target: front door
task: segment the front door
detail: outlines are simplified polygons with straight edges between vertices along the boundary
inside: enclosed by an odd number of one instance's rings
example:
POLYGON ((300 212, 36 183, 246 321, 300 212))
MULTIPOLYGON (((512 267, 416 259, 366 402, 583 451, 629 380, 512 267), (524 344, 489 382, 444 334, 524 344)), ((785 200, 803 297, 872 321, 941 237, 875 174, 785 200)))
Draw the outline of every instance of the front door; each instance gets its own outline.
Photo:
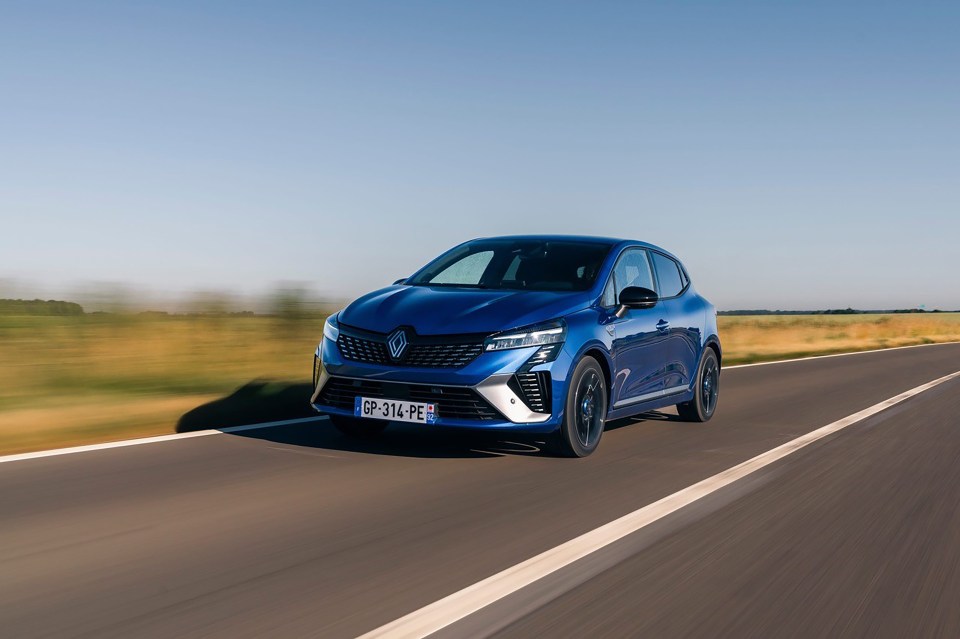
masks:
POLYGON ((656 307, 649 309, 629 309, 622 319, 614 320, 613 358, 617 370, 614 382, 613 408, 621 408, 628 405, 654 399, 662 394, 666 369, 666 362, 669 338, 657 325, 659 321, 656 307))
MULTIPOLYGON (((614 409, 656 398, 662 394, 666 367, 668 333, 662 329, 663 310, 660 304, 650 309, 627 309, 621 317, 611 316, 609 322, 613 329, 612 353, 615 369, 611 395, 614 409)), ((605 305, 613 303, 609 308, 615 309, 620 292, 626 287, 637 286, 657 290, 648 253, 645 249, 626 249, 621 255, 613 271, 606 296, 605 305)))

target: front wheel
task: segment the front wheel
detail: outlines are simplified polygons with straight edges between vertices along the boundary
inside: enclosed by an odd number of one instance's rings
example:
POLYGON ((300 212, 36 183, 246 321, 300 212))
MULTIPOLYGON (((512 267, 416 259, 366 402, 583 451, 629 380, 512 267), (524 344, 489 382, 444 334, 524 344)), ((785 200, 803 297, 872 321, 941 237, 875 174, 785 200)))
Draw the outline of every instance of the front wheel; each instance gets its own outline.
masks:
POLYGON ((718 360, 713 348, 707 348, 699 366, 694 391, 694 396, 692 400, 677 405, 678 414, 683 421, 696 422, 705 422, 711 419, 718 404, 720 369, 718 360))
POLYGON ((348 437, 359 439, 369 439, 382 433, 390 422, 384 420, 364 419, 339 415, 329 415, 328 417, 335 428, 348 437))
POLYGON ((560 452, 566 456, 584 457, 590 454, 597 448, 603 432, 607 408, 607 391, 602 370, 596 359, 587 355, 578 363, 570 377, 565 407, 565 416, 561 425, 559 434, 560 452))

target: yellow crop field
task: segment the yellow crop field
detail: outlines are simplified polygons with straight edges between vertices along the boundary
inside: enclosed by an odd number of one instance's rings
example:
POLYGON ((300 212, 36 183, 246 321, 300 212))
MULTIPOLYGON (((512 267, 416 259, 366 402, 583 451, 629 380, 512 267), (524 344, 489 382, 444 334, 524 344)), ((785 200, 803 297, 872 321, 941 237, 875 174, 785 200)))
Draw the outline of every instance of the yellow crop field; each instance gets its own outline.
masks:
POLYGON ((913 345, 960 341, 960 314, 955 313, 925 314, 827 315, 791 315, 720 316, 719 331, 724 350, 724 364, 748 363, 815 355, 850 352, 913 345))

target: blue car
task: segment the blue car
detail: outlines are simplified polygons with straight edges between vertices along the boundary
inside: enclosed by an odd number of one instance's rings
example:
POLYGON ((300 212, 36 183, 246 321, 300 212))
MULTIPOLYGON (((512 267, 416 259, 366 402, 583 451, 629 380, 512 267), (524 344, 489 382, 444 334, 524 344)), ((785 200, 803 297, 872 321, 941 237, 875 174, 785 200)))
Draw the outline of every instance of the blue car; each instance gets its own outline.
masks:
POLYGON ((559 236, 516 236, 472 240, 451 249, 408 278, 362 297, 325 321, 322 340, 315 353, 313 407, 328 416, 336 428, 351 436, 372 437, 393 421, 415 422, 426 428, 451 427, 541 434, 561 454, 584 457, 596 450, 607 422, 675 404, 682 421, 709 421, 717 406, 722 355, 714 307, 696 291, 678 258, 655 245, 630 240, 559 236))

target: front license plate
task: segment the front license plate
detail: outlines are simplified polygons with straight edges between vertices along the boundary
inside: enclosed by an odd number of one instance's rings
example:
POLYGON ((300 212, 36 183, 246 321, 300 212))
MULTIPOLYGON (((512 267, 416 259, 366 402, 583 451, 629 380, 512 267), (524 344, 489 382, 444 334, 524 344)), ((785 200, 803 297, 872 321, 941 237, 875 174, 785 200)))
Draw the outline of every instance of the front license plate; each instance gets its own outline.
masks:
POLYGON ((437 417, 436 404, 428 403, 421 403, 398 400, 367 398, 356 396, 355 400, 354 415, 358 417, 430 424, 436 423, 437 417))

